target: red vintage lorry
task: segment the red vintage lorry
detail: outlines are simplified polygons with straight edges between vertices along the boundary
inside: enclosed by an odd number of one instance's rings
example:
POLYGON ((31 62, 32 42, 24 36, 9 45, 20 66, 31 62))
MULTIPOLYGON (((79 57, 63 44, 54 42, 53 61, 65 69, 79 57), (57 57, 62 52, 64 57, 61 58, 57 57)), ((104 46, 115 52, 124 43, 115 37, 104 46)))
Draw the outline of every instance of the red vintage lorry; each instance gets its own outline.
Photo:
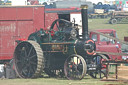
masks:
MULTIPOLYGON (((96 51, 99 52, 103 52, 118 53, 122 53, 121 46, 119 42, 107 37, 94 32, 90 32, 90 38, 95 41, 96 45, 96 51)), ((108 35, 112 37, 117 38, 117 34, 115 30, 113 29, 99 29, 95 31, 108 35)), ((108 58, 108 59, 116 61, 116 60, 119 61, 120 60, 121 61, 122 60, 122 56, 118 55, 105 54, 108 58)))

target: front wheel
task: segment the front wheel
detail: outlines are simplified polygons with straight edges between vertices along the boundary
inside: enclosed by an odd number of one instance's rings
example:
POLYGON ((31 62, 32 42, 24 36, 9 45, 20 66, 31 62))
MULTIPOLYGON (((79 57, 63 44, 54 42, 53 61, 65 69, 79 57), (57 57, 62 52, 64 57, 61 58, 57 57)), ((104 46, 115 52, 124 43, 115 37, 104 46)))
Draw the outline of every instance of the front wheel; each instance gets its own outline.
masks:
POLYGON ((111 22, 111 24, 117 24, 117 19, 112 19, 111 22))
POLYGON ((83 57, 79 55, 74 54, 74 55, 69 56, 66 60, 64 66, 64 72, 66 77, 70 80, 80 80, 84 77, 86 73, 87 67, 86 63, 83 57))

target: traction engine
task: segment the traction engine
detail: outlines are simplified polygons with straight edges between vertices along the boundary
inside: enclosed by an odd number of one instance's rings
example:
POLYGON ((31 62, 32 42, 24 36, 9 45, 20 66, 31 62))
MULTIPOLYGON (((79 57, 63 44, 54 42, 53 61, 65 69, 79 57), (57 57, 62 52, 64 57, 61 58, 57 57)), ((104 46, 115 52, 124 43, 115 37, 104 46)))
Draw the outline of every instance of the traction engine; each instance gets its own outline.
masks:
POLYGON ((14 56, 15 65, 15 69, 20 78, 34 78, 39 77, 42 73, 43 72, 47 73, 50 76, 54 76, 59 75, 63 76, 64 75, 69 79, 82 79, 85 75, 86 73, 95 72, 93 71, 97 69, 97 65, 99 64, 96 64, 94 56, 93 57, 96 48, 95 44, 93 40, 89 39, 88 34, 88 24, 87 11, 87 7, 86 5, 82 5, 81 7, 82 21, 82 35, 79 35, 79 31, 77 27, 77 26, 70 22, 62 19, 58 19, 53 22, 49 30, 48 31, 46 30, 40 29, 40 30, 33 33, 29 36, 27 41, 23 41, 19 43, 15 49, 14 56))

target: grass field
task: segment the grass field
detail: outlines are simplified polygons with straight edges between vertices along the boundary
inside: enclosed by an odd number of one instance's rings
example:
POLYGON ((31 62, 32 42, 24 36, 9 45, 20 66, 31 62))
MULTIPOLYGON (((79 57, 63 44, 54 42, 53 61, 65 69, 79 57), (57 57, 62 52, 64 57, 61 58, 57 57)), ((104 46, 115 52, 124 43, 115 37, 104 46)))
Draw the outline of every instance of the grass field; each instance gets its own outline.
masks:
MULTIPOLYGON (((69 80, 61 78, 47 78, 49 77, 45 78, 31 79, 0 79, 0 85, 128 85, 128 81, 126 84, 126 82, 112 81, 100 81, 100 79, 94 79, 88 76, 87 75, 84 79, 80 80, 69 80)), ((98 29, 115 29, 117 32, 118 37, 123 40, 124 36, 128 36, 128 23, 122 24, 117 24, 113 25, 108 23, 108 20, 110 19, 89 19, 89 29, 95 29, 93 30, 98 29)))
POLYGON ((88 24, 89 29, 95 29, 93 30, 98 29, 115 29, 117 32, 118 38, 122 40, 124 40, 124 36, 128 36, 128 22, 116 24, 113 25, 108 23, 109 19, 110 18, 106 19, 89 19, 89 26, 88 24))
POLYGON ((83 78, 85 79, 79 80, 69 80, 61 78, 45 78, 31 79, 8 79, 0 80, 0 85, 128 85, 128 82, 123 82, 117 81, 119 82, 115 81, 101 81, 98 79, 93 79, 87 76, 88 77, 83 78))

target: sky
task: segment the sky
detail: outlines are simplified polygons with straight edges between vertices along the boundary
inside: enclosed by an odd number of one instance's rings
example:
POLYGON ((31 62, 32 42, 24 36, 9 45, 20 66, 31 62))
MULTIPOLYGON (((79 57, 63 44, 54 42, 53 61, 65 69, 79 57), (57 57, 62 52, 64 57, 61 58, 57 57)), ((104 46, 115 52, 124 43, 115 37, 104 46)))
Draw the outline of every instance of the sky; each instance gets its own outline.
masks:
MULTIPOLYGON (((93 3, 98 4, 96 3, 100 2, 104 3, 105 0, 86 0, 87 1, 91 1, 93 3)), ((116 1, 114 0, 107 0, 105 1, 116 1)))
POLYGON ((104 2, 104 0, 85 0, 87 1, 91 1, 93 3, 97 4, 99 2, 104 2))

